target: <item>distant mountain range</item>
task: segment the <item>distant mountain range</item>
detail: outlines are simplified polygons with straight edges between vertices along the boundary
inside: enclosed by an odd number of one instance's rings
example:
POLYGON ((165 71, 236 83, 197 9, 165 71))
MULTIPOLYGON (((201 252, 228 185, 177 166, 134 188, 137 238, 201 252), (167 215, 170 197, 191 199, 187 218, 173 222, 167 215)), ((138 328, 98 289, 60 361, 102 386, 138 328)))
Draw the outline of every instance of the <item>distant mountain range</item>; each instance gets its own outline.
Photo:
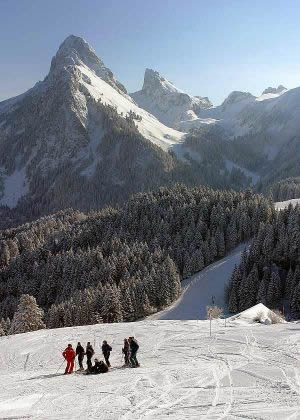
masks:
POLYGON ((61 45, 56 55, 52 60, 49 73, 44 80, 23 94, 0 103, 0 227, 22 222, 52 212, 69 207, 87 210, 121 202, 133 193, 181 182, 191 185, 206 184, 214 187, 242 189, 252 185, 263 192, 272 183, 287 177, 300 176, 300 151, 299 130, 300 88, 288 90, 281 85, 277 88, 267 88, 259 98, 244 92, 232 92, 220 106, 213 106, 207 97, 187 95, 154 70, 146 69, 143 89, 129 95, 126 89, 96 55, 93 49, 81 38, 71 35, 61 45))

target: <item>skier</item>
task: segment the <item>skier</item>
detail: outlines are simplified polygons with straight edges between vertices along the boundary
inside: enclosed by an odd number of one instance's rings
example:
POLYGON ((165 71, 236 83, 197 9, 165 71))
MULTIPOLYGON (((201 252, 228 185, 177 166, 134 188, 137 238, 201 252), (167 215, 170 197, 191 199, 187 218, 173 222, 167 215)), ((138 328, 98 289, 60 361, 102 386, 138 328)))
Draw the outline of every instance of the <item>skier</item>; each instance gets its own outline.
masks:
POLYGON ((104 340, 102 346, 102 352, 106 363, 109 368, 111 366, 109 360, 111 350, 112 352, 112 347, 109 345, 108 344, 106 340, 104 340))
POLYGON ((134 337, 129 337, 130 356, 129 360, 130 362, 131 367, 138 367, 140 366, 136 357, 137 352, 139 348, 139 346, 137 342, 134 337))
POLYGON ((88 372, 94 374, 106 373, 108 372, 108 368, 106 364, 102 361, 99 361, 99 360, 95 358, 95 365, 90 368, 92 369, 88 372))
POLYGON ((76 348, 76 356, 78 356, 79 369, 82 370, 84 369, 82 364, 85 352, 83 347, 79 341, 76 348))
POLYGON ((67 361, 67 365, 64 374, 71 374, 73 371, 74 366, 74 362, 76 355, 74 349, 73 349, 71 344, 68 344, 67 348, 66 348, 62 354, 66 361, 67 361))
POLYGON ((92 357, 94 354, 95 353, 93 348, 89 341, 86 347, 86 351, 85 353, 87 357, 87 370, 90 371, 92 367, 92 363, 91 361, 92 357))
POLYGON ((124 341, 124 345, 122 349, 122 353, 124 354, 124 358, 125 366, 128 366, 129 362, 129 343, 127 338, 125 338, 124 341))

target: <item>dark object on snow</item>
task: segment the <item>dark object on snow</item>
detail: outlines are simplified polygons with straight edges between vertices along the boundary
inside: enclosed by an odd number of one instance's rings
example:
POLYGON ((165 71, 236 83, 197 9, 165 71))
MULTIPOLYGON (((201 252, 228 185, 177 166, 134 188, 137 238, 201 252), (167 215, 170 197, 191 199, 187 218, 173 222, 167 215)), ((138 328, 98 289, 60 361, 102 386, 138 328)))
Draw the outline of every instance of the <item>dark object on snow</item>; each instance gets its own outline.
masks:
POLYGON ((125 338, 124 341, 124 345, 122 349, 122 353, 124 354, 124 359, 126 367, 129 363, 129 352, 130 352, 128 339, 125 338))
POLYGON ((67 361, 67 365, 65 370, 65 374, 70 374, 73 372, 74 364, 74 360, 76 356, 74 349, 73 349, 71 344, 68 344, 68 346, 64 351, 62 354, 66 361, 67 361))
POLYGON ((91 344, 90 343, 89 341, 87 344, 86 350, 87 362, 88 371, 89 370, 92 368, 92 363, 91 361, 92 357, 94 354, 95 353, 93 348, 91 344))
POLYGON ((139 364, 136 355, 139 348, 139 346, 137 342, 134 338, 135 337, 129 337, 129 339, 130 355, 129 360, 131 367, 139 367, 139 364))
POLYGON ((104 340, 102 346, 102 352, 106 363, 109 368, 111 366, 109 360, 111 350, 112 352, 112 347, 109 345, 108 344, 106 340, 104 340))
POLYGON ((78 357, 78 361, 80 369, 83 369, 83 364, 82 364, 85 352, 83 347, 79 341, 76 348, 76 354, 78 357))
POLYGON ((91 369, 89 372, 93 374, 97 374, 106 373, 108 372, 108 368, 106 364, 102 361, 98 361, 98 359, 95 359, 95 364, 91 369))

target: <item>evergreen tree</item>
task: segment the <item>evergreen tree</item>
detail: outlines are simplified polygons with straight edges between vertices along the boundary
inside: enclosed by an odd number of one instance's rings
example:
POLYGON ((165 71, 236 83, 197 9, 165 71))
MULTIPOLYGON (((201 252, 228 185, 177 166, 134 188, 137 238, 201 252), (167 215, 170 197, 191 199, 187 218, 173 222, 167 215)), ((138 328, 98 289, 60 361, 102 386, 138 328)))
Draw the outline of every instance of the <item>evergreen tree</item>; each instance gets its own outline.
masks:
POLYGON ((43 310, 37 305, 36 300, 33 296, 27 295, 22 295, 16 312, 13 318, 11 325, 10 333, 13 334, 23 333, 27 332, 34 331, 45 328, 45 324, 43 322, 43 310))
POLYGON ((267 292, 267 302, 269 307, 273 308, 277 306, 281 297, 281 282, 280 277, 278 271, 274 271, 271 273, 271 277, 267 292))
POLYGON ((267 304, 267 296, 268 288, 270 280, 270 272, 268 268, 265 268, 264 271, 263 277, 259 285, 257 296, 257 303, 261 303, 265 305, 267 304))

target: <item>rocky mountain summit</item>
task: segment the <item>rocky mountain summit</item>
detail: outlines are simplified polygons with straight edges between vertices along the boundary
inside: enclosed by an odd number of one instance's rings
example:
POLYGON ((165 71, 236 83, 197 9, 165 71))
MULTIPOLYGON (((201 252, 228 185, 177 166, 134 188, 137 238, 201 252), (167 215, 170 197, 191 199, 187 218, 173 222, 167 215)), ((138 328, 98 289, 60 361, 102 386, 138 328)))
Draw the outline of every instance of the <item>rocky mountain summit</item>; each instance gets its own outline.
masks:
POLYGON ((262 95, 271 93, 272 94, 278 94, 282 93, 287 90, 283 85, 279 85, 277 88, 271 87, 269 87, 262 92, 262 95))
POLYGON ((167 125, 175 128, 179 128, 181 121, 191 120, 195 119, 201 109, 210 108, 212 104, 207 97, 195 96, 189 95, 176 87, 169 81, 160 75, 158 72, 151 69, 146 69, 144 77, 144 82, 142 90, 131 94, 131 96, 140 107, 145 109, 157 117, 162 122, 167 125))
MULTIPOLYGON (((86 66, 97 76, 106 82, 120 93, 127 93, 126 89, 114 76, 111 70, 105 66, 102 60, 98 58, 93 48, 83 39, 73 35, 69 35, 60 46, 55 56, 52 60, 49 75, 45 80, 59 77, 62 72, 75 66, 86 66)), ((88 78, 85 79, 88 83, 88 78)))

